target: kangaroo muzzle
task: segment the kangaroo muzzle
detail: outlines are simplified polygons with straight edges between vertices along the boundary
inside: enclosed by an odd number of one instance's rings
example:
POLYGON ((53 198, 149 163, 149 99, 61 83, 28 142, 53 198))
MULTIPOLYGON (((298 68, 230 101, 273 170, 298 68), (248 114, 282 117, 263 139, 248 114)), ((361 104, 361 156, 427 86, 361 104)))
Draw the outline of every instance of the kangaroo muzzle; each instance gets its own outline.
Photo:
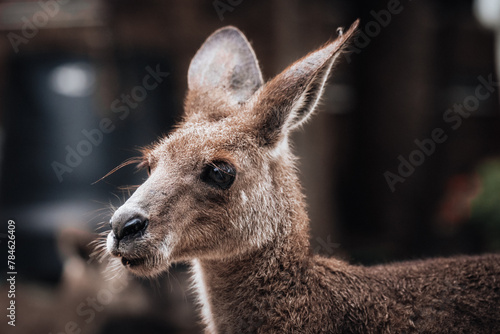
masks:
POLYGON ((115 238, 119 241, 123 239, 133 239, 141 237, 145 232, 149 224, 149 219, 146 213, 139 209, 132 206, 128 206, 126 202, 123 206, 118 209, 112 217, 110 221, 110 225, 112 229, 115 238))

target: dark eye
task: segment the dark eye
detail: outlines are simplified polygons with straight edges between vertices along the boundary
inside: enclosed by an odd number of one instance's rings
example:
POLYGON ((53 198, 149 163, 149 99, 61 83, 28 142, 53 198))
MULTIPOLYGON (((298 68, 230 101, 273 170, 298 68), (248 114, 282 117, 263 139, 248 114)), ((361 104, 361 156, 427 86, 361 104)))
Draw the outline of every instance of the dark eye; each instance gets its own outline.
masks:
POLYGON ((201 180, 211 186, 219 188, 225 190, 229 188, 233 183, 236 175, 236 171, 234 167, 230 164, 225 162, 214 162, 207 165, 204 169, 201 175, 201 180))
POLYGON ((147 167, 147 173, 149 177, 151 174, 151 168, 149 164, 147 167))

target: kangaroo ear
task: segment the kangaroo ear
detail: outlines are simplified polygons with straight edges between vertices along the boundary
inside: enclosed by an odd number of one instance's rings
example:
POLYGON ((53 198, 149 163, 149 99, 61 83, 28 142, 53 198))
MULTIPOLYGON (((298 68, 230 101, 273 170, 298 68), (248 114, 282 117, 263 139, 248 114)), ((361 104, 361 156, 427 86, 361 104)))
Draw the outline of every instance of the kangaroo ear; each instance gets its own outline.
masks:
POLYGON ((220 29, 215 32, 208 38, 195 55, 191 62, 188 73, 188 86, 191 91, 211 92, 215 89, 223 92, 228 95, 233 102, 240 103, 246 102, 263 83, 262 75, 258 65, 258 61, 250 44, 241 31, 234 27, 230 26, 220 29))
POLYGON ((294 63, 265 85, 252 99, 254 113, 257 124, 258 137, 264 145, 274 144, 283 138, 291 130, 303 123, 313 112, 322 94, 324 86, 333 65, 340 55, 343 48, 356 30, 360 20, 356 20, 346 32, 340 34, 338 38, 294 63))

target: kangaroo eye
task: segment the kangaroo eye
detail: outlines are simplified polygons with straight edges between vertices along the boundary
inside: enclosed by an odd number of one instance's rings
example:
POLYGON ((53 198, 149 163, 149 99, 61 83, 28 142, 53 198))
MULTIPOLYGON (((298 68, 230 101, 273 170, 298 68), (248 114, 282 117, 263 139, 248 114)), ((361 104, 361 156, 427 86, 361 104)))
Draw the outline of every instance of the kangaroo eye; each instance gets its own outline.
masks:
POLYGON ((236 171, 234 167, 228 163, 224 162, 213 162, 205 167, 201 175, 201 180, 210 186, 219 188, 225 190, 229 188, 233 183, 236 175, 236 171))

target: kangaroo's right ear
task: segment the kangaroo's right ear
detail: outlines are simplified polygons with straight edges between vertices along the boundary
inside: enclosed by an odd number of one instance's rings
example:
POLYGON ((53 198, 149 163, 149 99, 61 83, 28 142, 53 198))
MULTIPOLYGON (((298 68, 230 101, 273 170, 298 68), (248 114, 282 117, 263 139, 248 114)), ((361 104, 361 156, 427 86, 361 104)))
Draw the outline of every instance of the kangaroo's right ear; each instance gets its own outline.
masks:
POLYGON ((220 29, 213 33, 205 42, 195 55, 191 62, 188 73, 188 85, 190 91, 210 93, 216 90, 225 94, 230 101, 236 103, 243 103, 247 101, 263 83, 262 75, 254 52, 251 46, 241 31, 234 27, 229 26, 220 29))
POLYGON ((260 143, 267 146, 276 144, 290 132, 304 122, 313 112, 319 101, 331 69, 341 53, 347 42, 352 37, 358 26, 360 20, 356 20, 346 32, 340 34, 338 38, 315 51, 298 60, 269 82, 252 97, 251 103, 253 111, 253 116, 250 120, 251 126, 257 133, 257 137, 260 143))

